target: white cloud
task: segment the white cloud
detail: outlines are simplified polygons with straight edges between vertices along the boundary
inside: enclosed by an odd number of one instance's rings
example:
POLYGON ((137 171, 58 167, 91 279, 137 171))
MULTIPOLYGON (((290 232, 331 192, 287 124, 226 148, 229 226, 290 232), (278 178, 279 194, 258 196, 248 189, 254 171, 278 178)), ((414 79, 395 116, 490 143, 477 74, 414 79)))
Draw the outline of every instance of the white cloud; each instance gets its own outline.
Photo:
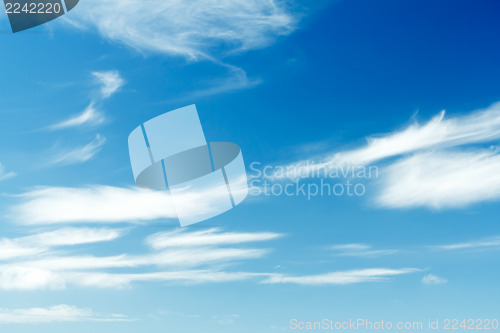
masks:
POLYGON ((100 152, 102 148, 106 141, 106 139, 100 135, 98 133, 95 138, 91 142, 84 146, 80 147, 74 148, 70 150, 62 152, 53 157, 50 164, 59 165, 67 165, 83 163, 91 160, 94 156, 100 152))
POLYGON ((500 138, 500 102, 485 109, 476 111, 468 115, 445 118, 444 111, 423 125, 416 122, 402 130, 375 137, 367 138, 368 143, 363 147, 351 150, 329 153, 322 157, 313 166, 310 160, 299 161, 284 167, 292 170, 296 170, 301 167, 310 172, 317 170, 332 169, 347 165, 368 165, 389 158, 429 149, 440 149, 489 142, 500 138))
POLYGON ((260 79, 253 79, 249 78, 244 70, 235 66, 224 64, 220 64, 228 70, 228 76, 208 81, 204 83, 207 87, 200 87, 198 90, 188 93, 184 96, 171 100, 178 103, 185 102, 189 102, 195 99, 207 96, 220 94, 252 87, 258 85, 262 82, 260 79))
POLYGON ((45 308, 12 309, 0 308, 0 324, 35 324, 61 322, 113 322, 132 321, 127 317, 120 314, 115 314, 104 316, 98 314, 87 308, 84 309, 62 304, 45 308))
POLYGON ((423 207, 436 209, 461 207, 480 202, 500 199, 500 177, 498 172, 500 165, 500 152, 495 146, 486 151, 485 145, 497 144, 500 139, 500 103, 496 103, 487 108, 467 114, 447 118, 443 112, 422 125, 416 122, 403 129, 377 137, 368 138, 368 143, 360 148, 328 153, 315 160, 302 160, 277 168, 273 174, 267 177, 275 181, 286 178, 308 177, 329 175, 333 173, 342 177, 342 172, 348 171, 346 177, 356 177, 356 170, 368 173, 365 166, 371 166, 375 163, 385 162, 376 175, 370 171, 372 176, 378 178, 379 189, 375 201, 379 206, 391 208, 404 208, 423 207))
POLYGON ((8 172, 6 171, 4 166, 0 162, 0 181, 1 181, 13 178, 17 175, 15 172, 8 172))
POLYGON ((462 243, 451 244, 445 245, 435 246, 432 248, 443 250, 459 250, 476 249, 480 249, 480 250, 484 249, 499 248, 500 246, 500 236, 496 236, 498 237, 494 237, 480 240, 476 240, 462 243))
POLYGON ((64 129, 74 127, 85 125, 97 125, 103 123, 105 119, 103 115, 97 110, 93 101, 82 113, 59 123, 53 125, 48 128, 54 130, 64 129))
MULTIPOLYGON (((20 259, 12 257, 0 266, 0 289, 14 290, 64 289, 69 285, 103 288, 124 288, 135 282, 165 282, 181 284, 215 283, 255 279, 265 283, 331 284, 345 284, 382 281, 391 276, 413 273, 416 269, 373 269, 330 273, 310 276, 292 276, 263 272, 227 271, 228 267, 243 260, 263 258, 270 250, 264 249, 240 248, 228 248, 223 246, 252 242, 274 240, 282 235, 273 233, 250 233, 224 232, 219 229, 210 229, 206 231, 188 231, 155 234, 146 239, 154 251, 144 254, 126 254, 99 257, 91 255, 69 255, 65 252, 41 251, 34 256, 20 259), (120 268, 120 272, 112 271, 120 268)), ((122 230, 96 229, 64 229, 10 240, 15 244, 27 243, 34 247, 55 247, 114 240, 121 235, 122 230)))
POLYGON ((51 247, 60 246, 70 246, 103 242, 107 242, 115 240, 123 236, 124 230, 103 228, 104 229, 88 228, 64 228, 53 231, 41 233, 35 235, 18 238, 17 241, 21 243, 34 244, 51 247))
POLYGON ((121 288, 128 287, 131 283, 138 282, 166 282, 186 284, 196 284, 217 283, 241 281, 247 280, 258 277, 268 275, 264 274, 243 272, 227 272, 211 270, 178 270, 180 271, 164 272, 141 273, 131 274, 116 274, 92 272, 76 273, 70 273, 66 274, 66 279, 74 284, 87 287, 110 288, 121 288))
MULTIPOLYGON (((235 248, 217 247, 221 245, 276 239, 277 235, 269 233, 225 233, 220 230, 211 229, 206 233, 194 231, 192 232, 172 233, 174 248, 137 255, 126 254, 98 257, 91 255, 68 255, 64 253, 41 251, 32 259, 17 260, 13 262, 7 262, 0 266, 0 289, 18 289, 23 290, 46 289, 63 289, 68 284, 87 286, 122 288, 136 281, 169 281, 179 283, 201 283, 238 281, 260 276, 268 276, 268 274, 243 272, 223 272, 219 268, 244 260, 261 258, 270 251, 263 249, 235 248), (109 273, 108 271, 119 268, 125 272, 117 274, 109 273), (155 268, 160 271, 150 271, 155 268)), ((12 243, 26 243, 32 246, 61 246, 112 240, 121 236, 121 230, 97 229, 67 229, 14 239, 12 243)))
POLYGON ((359 257, 377 257, 381 256, 394 254, 398 252, 397 250, 374 250, 371 246, 364 244, 360 244, 354 243, 356 244, 347 244, 331 246, 330 249, 337 251, 336 255, 340 256, 359 257))
POLYGON ((143 255, 134 256, 126 254, 115 256, 105 257, 83 256, 70 256, 48 257, 32 261, 22 263, 23 266, 33 267, 55 271, 74 271, 113 268, 135 268, 145 266, 193 267, 232 261, 247 259, 259 258, 266 254, 267 250, 257 249, 244 249, 192 248, 191 249, 175 250, 143 255))
POLYGON ((369 269, 346 271, 335 272, 317 275, 296 276, 292 276, 280 274, 273 274, 267 279, 263 281, 263 283, 272 284, 282 284, 286 283, 304 285, 342 285, 371 282, 378 282, 387 280, 392 276, 403 275, 418 272, 419 270, 414 268, 398 269, 375 268, 373 269, 369 269))
POLYGON ((96 78, 98 83, 100 86, 100 99, 106 99, 110 97, 118 91, 125 84, 125 80, 121 76, 119 72, 115 70, 109 71, 93 72, 92 75, 96 78))
POLYGON ((25 224, 52 224, 89 222, 96 223, 131 222, 137 221, 154 220, 162 218, 176 218, 176 212, 171 204, 169 195, 164 191, 155 191, 137 188, 122 188, 106 186, 96 186, 84 188, 43 187, 23 194, 19 196, 23 202, 13 208, 10 214, 11 218, 25 224))
POLYGON ((186 57, 193 60, 204 59, 213 59, 212 55, 222 48, 230 52, 247 50, 262 47, 271 43, 277 36, 289 34, 294 28, 296 19, 288 10, 286 2, 270 0, 204 0, 184 1, 168 0, 164 1, 152 0, 112 0, 108 1, 90 0, 79 3, 79 9, 68 16, 74 26, 95 28, 105 38, 125 44, 138 50, 163 53, 186 57))
MULTIPOLYGON (((105 186, 91 186, 93 187, 75 188, 44 187, 19 195, 20 203, 11 209, 9 217, 18 222, 25 224, 83 223, 135 222, 171 218, 177 219, 177 214, 172 202, 172 198, 167 191, 156 191, 138 188, 124 188, 105 186)), ((195 216, 204 215, 217 208, 207 202, 206 197, 214 198, 227 196, 227 186, 223 185, 205 190, 196 192, 187 187, 178 191, 175 200, 177 209, 195 216), (194 201, 198 205, 193 205, 194 201)), ((246 189, 238 186, 233 192, 246 189)))
POLYGON ((65 280, 58 274, 48 270, 33 267, 19 266, 12 266, 10 267, 0 267, 0 289, 7 290, 26 290, 55 289, 65 289, 65 280))
POLYGON ((500 155, 495 152, 476 151, 466 152, 450 152, 436 151, 438 152, 421 153, 395 162, 384 170, 380 182, 381 189, 376 201, 381 206, 393 208, 423 207, 440 208, 461 207, 475 203, 500 198, 500 155))
POLYGON ((0 239, 0 260, 6 260, 23 257, 39 255, 46 253, 54 247, 69 246, 102 242, 111 241, 121 237, 123 230, 109 229, 75 228, 64 228, 62 229, 11 239, 6 238, 0 239))
POLYGON ((146 242, 152 248, 157 250, 172 247, 210 246, 218 245, 237 244, 272 240, 281 237, 281 234, 267 232, 263 233, 239 233, 221 232, 221 228, 214 228, 205 230, 192 232, 185 232, 185 230, 166 232, 157 233, 147 238, 146 242))
POLYGON ((115 70, 110 71, 92 72, 92 76, 94 77, 99 90, 98 95, 92 99, 90 103, 83 112, 68 119, 50 126, 47 128, 50 130, 59 130, 83 126, 83 125, 92 126, 102 124, 106 119, 104 115, 99 110, 98 105, 100 105, 102 101, 109 98, 114 94, 119 91, 121 87, 125 84, 125 80, 121 76, 119 72, 115 70))
POLYGON ((424 276, 422 280, 422 283, 428 285, 445 284, 449 281, 448 280, 432 274, 427 274, 429 275, 424 276))

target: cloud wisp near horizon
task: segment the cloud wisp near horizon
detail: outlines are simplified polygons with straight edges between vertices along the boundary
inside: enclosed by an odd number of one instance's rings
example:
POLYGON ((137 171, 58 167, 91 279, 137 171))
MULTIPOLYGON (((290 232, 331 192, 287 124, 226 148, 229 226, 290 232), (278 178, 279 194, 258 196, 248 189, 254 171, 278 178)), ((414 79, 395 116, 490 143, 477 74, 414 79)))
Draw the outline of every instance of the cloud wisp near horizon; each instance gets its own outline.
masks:
POLYGON ((64 304, 57 305, 44 308, 8 309, 0 308, 0 324, 32 324, 53 323, 76 322, 124 322, 133 321, 134 319, 129 318, 124 315, 120 314, 102 315, 95 312, 88 308, 80 308, 64 304))
POLYGON ((73 254, 72 248, 81 253, 82 246, 101 243, 106 244, 124 237, 126 233, 126 229, 94 228, 65 228, 13 239, 1 239, 0 244, 0 290, 60 290, 75 286, 94 288, 121 288, 130 287, 132 283, 159 282, 185 285, 196 284, 251 281, 267 284, 286 283, 309 285, 338 285, 386 281, 392 276, 416 273, 421 270, 414 268, 393 269, 383 268, 375 268, 345 271, 338 271, 317 275, 293 275, 270 272, 251 272, 243 270, 231 271, 230 266, 253 259, 262 259, 272 250, 265 248, 249 247, 245 244, 267 242, 284 237, 284 234, 269 232, 226 232, 219 228, 215 228, 199 231, 176 230, 156 233, 144 238, 150 250, 143 254, 133 254, 125 253, 109 256, 100 256, 73 254))

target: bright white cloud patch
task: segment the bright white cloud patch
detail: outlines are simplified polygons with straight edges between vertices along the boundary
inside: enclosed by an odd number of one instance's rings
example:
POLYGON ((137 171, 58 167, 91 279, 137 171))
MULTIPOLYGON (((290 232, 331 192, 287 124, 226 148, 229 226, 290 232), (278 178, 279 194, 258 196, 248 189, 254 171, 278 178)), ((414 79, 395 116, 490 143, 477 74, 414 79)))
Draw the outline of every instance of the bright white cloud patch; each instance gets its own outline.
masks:
MULTIPOLYGON (((99 223, 122 222, 135 223, 139 221, 145 221, 177 218, 176 210, 173 205, 171 196, 165 191, 156 191, 138 188, 125 188, 106 186, 92 186, 94 187, 76 188, 44 187, 19 195, 20 203, 12 208, 9 215, 13 219, 23 224, 86 223, 84 222, 99 223)), ((219 187, 211 188, 203 191, 193 192, 187 187, 176 194, 176 205, 194 216, 205 214, 217 208, 212 206, 202 199, 207 196, 214 198, 227 196, 227 188, 225 184, 219 187), (197 202, 197 206, 193 206, 192 202, 197 202)), ((238 185, 233 193, 241 189, 238 185)))
POLYGON ((7 290, 20 290, 61 289, 65 289, 65 280, 58 274, 48 270, 33 267, 19 266, 0 267, 0 289, 7 290))
POLYGON ((0 324, 35 324, 61 322, 107 322, 130 321, 132 320, 123 315, 119 314, 115 314, 104 316, 98 314, 89 309, 84 309, 62 304, 45 308, 10 309, 0 308, 0 324))
POLYGON ((422 207, 442 208, 455 207, 461 207, 478 202, 500 198, 500 156, 495 152, 445 152, 439 151, 437 152, 419 154, 397 161, 385 170, 381 179, 381 189, 377 201, 381 206, 395 208, 422 207))
POLYGON ((16 220, 24 224, 52 224, 88 222, 97 223, 124 222, 132 222, 165 218, 175 218, 176 214, 167 193, 163 191, 154 191, 137 188, 121 188, 105 186, 97 186, 85 188, 70 188, 48 187, 41 188, 20 195, 21 203, 13 208, 10 215, 16 220))
POLYGON ((448 280, 432 274, 427 274, 429 275, 424 276, 422 280, 422 283, 428 285, 446 284, 448 281, 448 280))
POLYGON ((139 50, 157 52, 186 57, 194 60, 201 59, 212 59, 212 55, 222 48, 228 51, 242 51, 266 46, 278 36, 288 34, 293 30, 296 19, 288 10, 286 2, 271 0, 203 0, 185 1, 167 0, 163 1, 151 0, 89 0, 80 2, 78 10, 67 17, 75 27, 96 29, 104 38, 125 44, 139 50))

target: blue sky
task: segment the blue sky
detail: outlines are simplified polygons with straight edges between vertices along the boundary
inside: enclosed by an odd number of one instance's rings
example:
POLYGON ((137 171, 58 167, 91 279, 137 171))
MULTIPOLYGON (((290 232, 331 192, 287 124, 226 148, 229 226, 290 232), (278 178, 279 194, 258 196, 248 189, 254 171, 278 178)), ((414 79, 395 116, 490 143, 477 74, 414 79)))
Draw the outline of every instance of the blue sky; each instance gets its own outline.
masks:
MULTIPOLYGON (((109 332, 272 332, 289 330, 291 318, 303 321, 365 319, 376 321, 423 321, 430 319, 494 319, 498 313, 500 230, 497 217, 500 187, 498 142, 500 138, 500 45, 499 3, 492 1, 339 1, 301 2, 244 0, 179 2, 147 0, 83 0, 72 12, 53 22, 22 33, 12 34, 5 14, 0 15, 1 60, 0 149, 0 327, 7 332, 109 332), (195 103, 208 141, 232 141, 241 147, 251 181, 252 165, 299 168, 312 161, 329 170, 348 165, 378 168, 379 175, 370 179, 325 179, 331 183, 352 181, 363 185, 367 192, 361 196, 249 196, 244 203, 223 215, 181 230, 169 204, 169 195, 136 189, 128 155, 127 136, 136 126, 164 112, 195 103)), ((284 185, 296 181, 285 176, 257 180, 284 185)), ((317 185, 321 179, 303 178, 300 183, 317 185)))

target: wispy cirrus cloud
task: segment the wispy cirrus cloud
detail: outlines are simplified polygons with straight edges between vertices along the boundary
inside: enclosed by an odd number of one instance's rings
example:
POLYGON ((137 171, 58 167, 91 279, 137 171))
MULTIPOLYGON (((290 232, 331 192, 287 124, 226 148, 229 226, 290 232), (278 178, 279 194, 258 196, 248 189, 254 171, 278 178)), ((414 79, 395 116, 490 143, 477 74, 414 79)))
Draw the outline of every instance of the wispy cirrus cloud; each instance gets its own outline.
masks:
POLYGON ((92 159, 95 155, 99 153, 106 141, 104 137, 99 134, 97 134, 93 140, 89 143, 83 146, 69 149, 58 153, 51 158, 50 164, 55 165, 67 165, 78 164, 86 162, 92 159))
POLYGON ((412 268, 398 269, 375 268, 373 269, 367 269, 335 272, 315 275, 293 276, 289 275, 277 274, 271 276, 262 282, 268 284, 283 284, 316 285, 341 285, 361 283, 372 282, 378 282, 387 280, 393 276, 409 274, 418 272, 420 270, 412 268))
POLYGON ((100 124, 104 122, 105 118, 96 108, 93 102, 87 106, 87 107, 82 113, 72 117, 59 123, 53 125, 49 127, 52 130, 56 130, 77 127, 84 125, 96 125, 100 124))
POLYGON ((153 0, 118 0, 104 1, 92 0, 80 3, 79 8, 69 19, 76 27, 95 30, 107 39, 125 44, 137 50, 161 53, 185 57, 192 60, 207 59, 214 59, 213 53, 245 51, 269 45, 278 36, 288 34, 294 30, 297 18, 291 11, 287 2, 270 0, 234 0, 230 1, 198 0, 188 2, 168 0, 160 2, 153 0))
POLYGON ((394 254, 398 252, 398 250, 379 250, 373 249, 373 247, 365 244, 353 243, 354 244, 349 244, 335 245, 330 247, 330 249, 334 250, 337 256, 360 257, 376 257, 394 254))
POLYGON ((248 78, 244 70, 228 63, 223 60, 226 56, 268 46, 280 36, 288 35, 295 30, 301 15, 296 9, 293 2, 285 0, 234 0, 228 1, 206 0, 183 1, 169 0, 165 1, 147 0, 114 0, 106 2, 95 0, 80 3, 78 11, 73 12, 71 16, 65 16, 63 21, 78 29, 98 32, 104 39, 126 45, 144 54, 153 53, 186 58, 190 61, 209 61, 225 70, 220 76, 197 90, 187 93, 181 100, 197 98, 252 87, 260 83, 259 79, 248 78))
POLYGON ((500 178, 497 171, 500 166, 500 154, 496 148, 486 150, 484 144, 496 144, 500 138, 500 103, 496 103, 485 109, 478 110, 469 114, 446 117, 444 111, 424 124, 415 122, 403 129, 375 137, 369 137, 366 145, 355 149, 327 153, 314 160, 303 160, 286 165, 282 168, 293 171, 274 175, 273 180, 298 177, 296 170, 302 170, 300 175, 305 176, 347 168, 351 166, 363 167, 383 162, 378 183, 378 192, 374 201, 378 206, 390 208, 403 208, 424 207, 436 209, 462 207, 479 202, 500 199, 500 178))
POLYGON ((0 308, 0 324, 32 324, 74 322, 118 322, 131 321, 133 320, 121 314, 101 315, 87 308, 80 308, 63 304, 44 308, 9 309, 0 308))
MULTIPOLYGON (((112 256, 73 255, 62 252, 45 250, 50 246, 54 247, 63 245, 88 243, 113 240, 121 236, 121 230, 105 229, 74 229, 70 228, 9 240, 9 244, 27 244, 38 250, 35 255, 17 257, 13 256, 0 259, 0 289, 9 290, 33 290, 44 289, 53 290, 66 288, 68 284, 73 285, 113 288, 123 288, 133 282, 148 281, 169 281, 177 283, 208 283, 246 280, 263 274, 256 273, 220 271, 220 268, 245 260, 261 258, 270 250, 259 248, 239 248, 222 246, 230 244, 243 243, 251 239, 268 240, 272 237, 262 237, 267 233, 241 233, 227 233, 213 230, 209 233, 216 239, 219 233, 223 242, 200 242, 200 232, 183 232, 183 240, 180 244, 173 233, 172 238, 178 246, 165 250, 156 250, 143 254, 123 254, 112 256), (130 271, 121 273, 111 273, 110 271, 117 268, 130 271), (227 242, 229 236, 233 237, 235 241, 227 242)), ((146 244, 157 236, 165 237, 165 233, 159 233, 147 238, 146 244)))
POLYGON ((124 231, 120 229, 96 228, 63 228, 54 230, 16 238, 4 238, 0 239, 0 260, 4 260, 30 256, 33 257, 37 255, 46 253, 50 251, 55 247, 70 246, 95 243, 104 242, 115 240, 123 235, 124 231))
POLYGON ((49 130, 60 130, 84 126, 95 126, 105 122, 106 118, 102 111, 100 111, 100 107, 103 101, 109 98, 119 91, 125 83, 125 81, 117 70, 93 72, 91 74, 95 81, 97 92, 87 107, 79 114, 72 116, 67 119, 48 127, 49 130))
POLYGON ((283 236, 282 234, 268 232, 264 233, 236 233, 224 232, 219 228, 212 228, 205 230, 192 232, 188 233, 182 230, 158 233, 148 237, 146 241, 149 246, 156 250, 175 247, 196 246, 209 246, 248 243, 251 242, 267 241, 279 238, 283 236))
POLYGON ((1 181, 9 179, 16 177, 17 174, 14 172, 10 171, 6 171, 5 167, 0 162, 0 181, 1 181))
POLYGON ((295 162, 285 166, 293 170, 300 167, 307 167, 312 171, 324 168, 337 168, 344 165, 367 165, 390 158, 430 149, 440 149, 489 142, 500 138, 500 103, 495 103, 491 107, 465 115, 446 118, 444 111, 423 125, 416 122, 401 130, 375 137, 368 137, 366 145, 356 149, 332 152, 319 157, 314 165, 308 165, 309 160, 295 162))
POLYGON ((452 244, 440 245, 431 247, 434 249, 451 251, 456 250, 475 250, 500 249, 500 236, 494 236, 496 237, 491 237, 477 240, 473 240, 465 242, 452 244))
POLYGON ((347 284, 382 281, 392 276, 412 273, 417 269, 376 269, 333 272, 320 275, 306 276, 284 275, 266 272, 233 271, 230 267, 250 260, 261 259, 271 251, 266 248, 255 248, 241 247, 248 243, 269 241, 281 238, 282 234, 266 232, 225 232, 221 229, 209 229, 205 231, 161 232, 146 237, 145 241, 151 251, 141 254, 124 253, 110 256, 77 255, 56 250, 58 246, 116 240, 121 234, 122 230, 104 229, 73 229, 69 228, 10 240, 10 244, 26 242, 36 248, 37 244, 43 243, 43 247, 52 247, 53 251, 38 251, 35 255, 3 258, 0 262, 0 290, 57 290, 75 286, 102 288, 121 288, 130 287, 132 283, 161 282, 176 284, 189 284, 220 283, 252 280, 263 283, 290 283, 310 285, 321 284, 347 284))
POLYGON ((66 280, 76 285, 87 287, 121 289, 129 286, 134 283, 148 282, 152 283, 157 282, 165 282, 175 284, 190 285, 195 284, 222 283, 244 281, 268 275, 266 274, 243 272, 231 272, 215 270, 182 270, 146 273, 118 273, 80 272, 66 273, 65 276, 66 280))

